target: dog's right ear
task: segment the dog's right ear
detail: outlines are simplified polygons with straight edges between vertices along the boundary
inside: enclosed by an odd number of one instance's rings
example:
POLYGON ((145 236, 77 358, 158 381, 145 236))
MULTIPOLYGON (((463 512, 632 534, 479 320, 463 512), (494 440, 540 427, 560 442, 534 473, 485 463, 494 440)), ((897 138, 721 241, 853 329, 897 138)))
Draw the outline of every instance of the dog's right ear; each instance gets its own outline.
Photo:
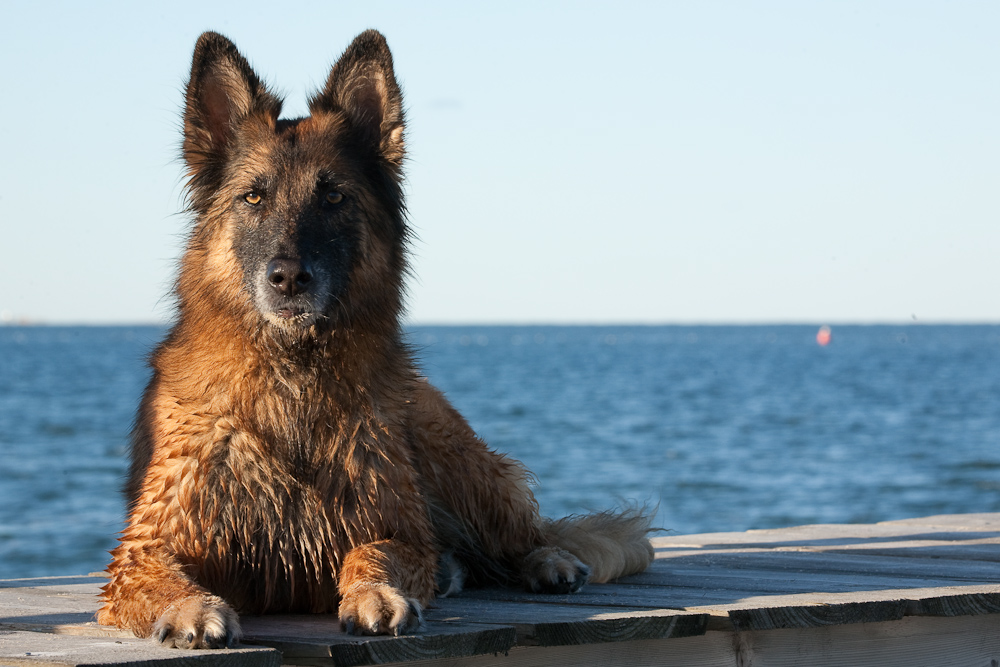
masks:
POLYGON ((187 85, 184 124, 183 156, 187 164, 192 187, 211 186, 216 180, 225 161, 235 129, 241 121, 253 114, 263 113, 265 118, 274 121, 280 115, 281 101, 269 92, 233 43, 219 33, 205 32, 198 40, 194 51, 191 74, 187 85))

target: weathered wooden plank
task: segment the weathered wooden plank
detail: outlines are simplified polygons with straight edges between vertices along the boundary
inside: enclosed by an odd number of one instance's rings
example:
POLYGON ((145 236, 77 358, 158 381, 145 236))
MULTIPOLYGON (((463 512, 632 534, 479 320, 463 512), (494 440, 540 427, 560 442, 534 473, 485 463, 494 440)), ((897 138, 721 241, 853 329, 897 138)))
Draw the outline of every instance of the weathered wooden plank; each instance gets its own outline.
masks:
POLYGON ((106 579, 102 577, 56 577, 49 579, 28 579, 0 581, 0 629, 31 631, 93 637, 134 638, 130 631, 99 625, 93 620, 98 607, 97 594, 106 579))
POLYGON ((950 527, 967 530, 991 530, 1000 532, 1000 513, 969 513, 967 514, 935 515, 924 517, 919 517, 883 522, 874 525, 885 526, 935 526, 950 527))
POLYGON ((528 622, 550 622, 573 621, 588 617, 597 618, 610 618, 633 614, 647 614, 654 613, 673 616, 686 612, 660 609, 653 607, 613 607, 589 606, 572 604, 542 603, 517 599, 510 601, 501 601, 478 598, 479 590, 465 591, 461 596, 435 600, 425 611, 425 616, 430 620, 445 622, 471 622, 494 623, 504 622, 514 618, 528 622))
POLYGON ((0 631, 0 664, 7 666, 52 667, 113 667, 277 667, 282 664, 281 653, 270 648, 258 647, 209 651, 182 651, 161 647, 149 641, 134 639, 101 639, 59 635, 48 633, 0 631))
POLYGON ((64 588, 70 587, 76 585, 83 585, 88 586, 96 584, 99 588, 106 580, 101 572, 88 575, 72 576, 61 576, 34 578, 27 578, 0 580, 0 589, 9 588, 57 587, 64 588))
MULTIPOLYGON (((851 593, 804 594, 750 598, 727 604, 710 604, 703 607, 691 607, 688 611, 709 613, 714 617, 728 615, 734 627, 743 630, 768 630, 782 628, 822 627, 826 625, 877 622, 897 620, 905 615, 938 616, 951 617, 995 614, 1000 601, 1000 589, 987 591, 974 587, 964 587, 868 591, 851 593)), ((716 622, 710 624, 710 629, 721 629, 725 626, 716 622)))
POLYGON ((667 642, 651 640, 614 644, 556 647, 517 647, 505 655, 466 659, 411 663, 411 667, 565 667, 583 665, 646 667, 746 667, 752 665, 775 667, 841 667, 912 667, 917 664, 945 667, 991 666, 1000 661, 1000 616, 991 615, 972 618, 940 618, 906 617, 897 621, 802 629, 785 629, 740 633, 710 632, 702 636, 679 639, 667 642))
POLYGON ((591 618, 574 621, 553 623, 515 624, 518 634, 518 644, 524 646, 559 646, 585 644, 589 645, 650 639, 670 639, 701 635, 706 632, 708 625, 708 614, 689 614, 672 616, 653 614, 633 614, 628 616, 598 619, 591 618))
MULTIPOLYGON (((679 611, 699 611, 708 606, 716 608, 771 607, 784 604, 797 606, 805 604, 821 604, 825 600, 854 600, 867 602, 922 597, 991 594, 1000 589, 996 584, 922 587, 918 586, 881 586, 855 587, 846 585, 839 590, 820 590, 807 586, 790 586, 783 592, 773 585, 737 586, 727 582, 717 587, 690 588, 692 587, 610 585, 589 587, 571 596, 548 596, 501 589, 487 589, 464 592, 459 599, 487 601, 493 603, 532 604, 575 607, 652 608, 679 611)), ((451 601, 441 601, 445 607, 451 601)), ((493 621, 500 622, 499 618, 493 616, 493 621)))
POLYGON ((927 558, 904 557, 900 554, 890 553, 874 556, 866 553, 794 550, 755 550, 751 551, 733 550, 708 553, 688 552, 655 561, 649 572, 620 579, 620 583, 633 583, 647 585, 671 585, 674 573, 703 569, 710 572, 771 571, 777 574, 788 572, 819 574, 858 574, 901 579, 934 579, 958 583, 981 582, 985 583, 1000 582, 1000 567, 993 563, 967 560, 953 560, 945 557, 927 558))
POLYGON ((0 616, 21 614, 25 609, 49 613, 77 613, 88 612, 92 615, 97 609, 97 596, 104 579, 88 579, 83 583, 59 583, 51 585, 38 585, 18 587, 10 586, 0 586, 0 616))
POLYGON ((728 615, 734 629, 738 631, 767 630, 790 628, 813 628, 827 626, 902 620, 907 607, 907 601, 902 599, 878 601, 852 602, 837 604, 822 604, 816 603, 803 605, 785 604, 778 606, 747 609, 731 609, 728 615))
POLYGON ((903 542, 872 545, 848 545, 834 550, 844 553, 907 558, 966 560, 1000 564, 1000 540, 990 539, 951 544, 929 542, 925 541, 911 543, 903 542))
POLYGON ((657 560, 668 560, 699 555, 708 557, 713 554, 730 553, 752 553, 757 552, 778 553, 787 551, 874 554, 902 557, 929 558, 947 557, 956 560, 980 560, 993 563, 998 562, 1000 537, 973 537, 966 539, 945 539, 946 536, 912 535, 889 539, 857 540, 832 540, 826 543, 813 540, 791 543, 772 544, 752 542, 748 543, 692 545, 678 546, 668 549, 661 548, 656 551, 657 560))
POLYGON ((336 615, 275 615, 243 618, 244 643, 269 646, 282 652, 286 663, 292 664, 352 666, 444 658, 455 658, 507 651, 515 645, 516 633, 513 627, 480 624, 442 623, 427 623, 420 633, 399 637, 361 637, 347 634, 341 630, 336 615))
POLYGON ((86 637, 117 638, 131 639, 135 637, 131 631, 113 627, 100 625, 92 620, 94 614, 66 614, 49 616, 25 616, 10 620, 0 620, 0 630, 39 632, 86 637))
MULTIPOLYGON (((838 570, 818 570, 796 566, 780 559, 748 558, 734 559, 739 566, 729 566, 722 564, 700 564, 695 561, 621 580, 615 585, 642 586, 664 586, 672 588, 730 588, 734 590, 772 591, 776 594, 809 590, 837 592, 855 590, 866 590, 873 587, 918 587, 923 588, 964 584, 974 581, 982 581, 981 577, 911 576, 892 576, 865 572, 861 567, 856 570, 846 566, 838 570)), ((993 571, 994 578, 1000 580, 993 571)))
MULTIPOLYGON (((546 605, 558 605, 580 607, 655 608, 678 611, 682 611, 693 602, 707 598, 716 599, 728 599, 732 597, 728 592, 699 589, 684 589, 661 586, 635 586, 606 584, 599 586, 588 586, 577 593, 569 595, 556 595, 538 594, 508 589, 493 588, 464 591, 461 599, 472 599, 495 602, 530 603, 546 605)), ((447 601, 441 601, 444 606, 451 603, 447 601)))
POLYGON ((872 524, 816 524, 784 528, 751 530, 743 532, 703 533, 699 534, 656 536, 652 541, 657 550, 680 548, 703 548, 707 546, 756 545, 767 548, 798 545, 831 544, 846 540, 871 540, 920 535, 940 535, 944 540, 970 539, 970 535, 983 538, 1000 537, 1000 513, 981 514, 942 515, 883 522, 872 524))
POLYGON ((705 634, 709 615, 700 613, 694 614, 658 609, 571 606, 522 602, 502 602, 463 598, 452 598, 428 610, 427 618, 446 622, 493 623, 510 624, 517 630, 517 645, 559 645, 630 641, 641 639, 665 639, 705 634))
POLYGON ((641 640, 619 643, 555 646, 519 646, 512 649, 506 654, 486 655, 480 657, 451 660, 434 660, 408 663, 408 667, 576 667, 587 665, 604 667, 737 667, 736 656, 733 644, 733 633, 711 632, 697 637, 672 639, 668 641, 656 640, 641 640))
POLYGON ((1000 614, 1000 586, 995 592, 982 592, 958 593, 954 595, 940 595, 941 591, 934 591, 933 595, 912 599, 907 609, 907 615, 937 616, 952 617, 956 616, 971 615, 1000 614))

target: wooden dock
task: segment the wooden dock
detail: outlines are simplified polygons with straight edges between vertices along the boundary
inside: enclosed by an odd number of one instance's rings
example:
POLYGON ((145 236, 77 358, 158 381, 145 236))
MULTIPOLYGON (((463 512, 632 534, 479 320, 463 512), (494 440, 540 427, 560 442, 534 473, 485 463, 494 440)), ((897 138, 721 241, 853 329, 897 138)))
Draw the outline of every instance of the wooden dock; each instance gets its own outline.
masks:
POLYGON ((360 638, 343 634, 332 616, 278 616, 243 618, 246 648, 221 651, 183 651, 164 648, 92 622, 101 575, 0 581, 0 665, 320 665, 360 665, 404 663, 429 667, 512 667, 566 665, 756 666, 761 665, 949 665, 1000 666, 1000 514, 969 514, 932 517, 867 525, 819 525, 776 530, 656 537, 657 560, 648 572, 605 585, 590 585, 576 595, 546 596, 506 590, 472 590, 432 604, 423 633, 399 638, 360 638))

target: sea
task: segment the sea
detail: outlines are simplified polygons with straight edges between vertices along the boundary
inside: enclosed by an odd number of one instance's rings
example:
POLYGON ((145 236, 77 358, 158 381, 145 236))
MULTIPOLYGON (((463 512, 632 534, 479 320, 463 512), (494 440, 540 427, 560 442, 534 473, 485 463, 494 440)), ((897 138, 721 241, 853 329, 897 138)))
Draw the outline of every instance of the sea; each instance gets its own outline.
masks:
MULTIPOLYGON (((553 517, 625 506, 647 506, 665 534, 735 531, 819 523, 874 522, 937 514, 1000 512, 1000 326, 833 326, 829 344, 819 345, 816 326, 413 326, 407 334, 425 372, 491 446, 524 462, 537 479, 534 491, 543 513, 553 517)), ((0 326, 0 579, 88 573, 104 569, 125 516, 120 489, 127 470, 129 432, 138 400, 149 375, 145 357, 166 332, 163 327, 94 327, 0 326)))

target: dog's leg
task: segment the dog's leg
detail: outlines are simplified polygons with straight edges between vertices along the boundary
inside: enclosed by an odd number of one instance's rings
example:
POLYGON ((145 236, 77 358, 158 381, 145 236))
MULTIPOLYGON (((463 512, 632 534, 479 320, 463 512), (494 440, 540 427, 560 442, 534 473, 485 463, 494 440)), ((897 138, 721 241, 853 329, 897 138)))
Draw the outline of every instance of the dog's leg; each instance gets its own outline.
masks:
POLYGON ((157 451, 144 441, 152 453, 145 468, 133 473, 141 480, 128 522, 108 568, 110 579, 101 596, 105 604, 97 615, 99 623, 128 628, 141 637, 151 636, 165 645, 183 648, 219 648, 233 645, 241 635, 237 615, 227 603, 196 582, 188 565, 204 559, 210 538, 213 511, 206 511, 211 494, 220 490, 207 481, 208 462, 218 442, 228 442, 225 422, 186 420, 181 427, 169 421, 178 433, 162 440, 157 451))
POLYGON ((461 525, 457 531, 471 536, 465 546, 479 552, 474 562, 468 563, 483 580, 518 581, 535 592, 573 592, 587 582, 591 570, 575 556, 551 542, 529 486, 529 474, 520 463, 490 450, 440 392, 425 381, 419 381, 414 392, 413 411, 414 438, 424 482, 428 490, 461 525))
POLYGON ((237 615, 224 601, 193 582, 170 554, 162 540, 128 540, 123 538, 122 544, 113 551, 113 560, 108 569, 112 577, 101 593, 105 603, 96 617, 100 624, 130 628, 139 637, 153 637, 164 645, 181 648, 222 648, 234 645, 241 634, 237 615))
POLYGON ((375 542, 356 547, 347 554, 343 562, 338 581, 341 598, 339 615, 342 626, 348 633, 366 635, 391 634, 398 636, 416 631, 422 623, 422 608, 433 595, 433 575, 436 559, 433 550, 418 547, 394 539, 375 542))
POLYGON ((450 531, 479 553, 472 567, 489 568, 485 579, 519 579, 524 586, 534 592, 568 593, 577 591, 588 581, 603 582, 644 570, 655 556, 648 539, 650 516, 645 508, 569 517, 555 522, 541 517, 528 483, 529 473, 517 462, 491 451, 475 434, 461 415, 428 382, 418 382, 414 394, 412 421, 423 480, 429 492, 461 526, 450 531), (462 533, 474 536, 469 541, 462 533))

